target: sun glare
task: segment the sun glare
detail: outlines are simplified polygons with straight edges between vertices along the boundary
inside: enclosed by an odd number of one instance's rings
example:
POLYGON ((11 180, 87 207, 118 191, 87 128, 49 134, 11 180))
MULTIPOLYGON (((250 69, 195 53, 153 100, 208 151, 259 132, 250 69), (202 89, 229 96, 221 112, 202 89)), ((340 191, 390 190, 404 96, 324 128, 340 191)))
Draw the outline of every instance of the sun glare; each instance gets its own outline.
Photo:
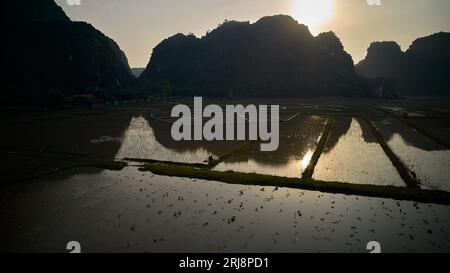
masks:
POLYGON ((309 150, 305 155, 303 159, 301 161, 302 168, 304 171, 308 167, 313 156, 313 151, 309 150))
POLYGON ((306 25, 310 27, 316 27, 326 22, 332 17, 334 8, 334 0, 292 0, 292 6, 291 10, 292 16, 296 19, 301 23, 306 25))

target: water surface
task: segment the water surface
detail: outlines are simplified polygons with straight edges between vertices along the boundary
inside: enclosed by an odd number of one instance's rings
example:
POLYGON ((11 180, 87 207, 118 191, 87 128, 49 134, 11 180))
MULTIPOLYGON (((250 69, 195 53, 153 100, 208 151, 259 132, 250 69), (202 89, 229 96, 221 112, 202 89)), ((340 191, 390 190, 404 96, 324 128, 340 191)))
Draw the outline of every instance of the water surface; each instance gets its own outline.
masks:
POLYGON ((405 184, 388 158, 379 144, 374 138, 363 120, 359 120, 347 118, 341 118, 336 121, 324 151, 321 156, 313 174, 313 178, 319 180, 345 182, 361 184, 405 186, 405 184))
POLYGON ((215 169, 219 171, 232 171, 250 173, 255 173, 287 177, 295 177, 299 178, 309 163, 315 150, 325 125, 326 119, 318 116, 299 116, 285 123, 282 123, 280 129, 280 144, 278 150, 273 152, 260 152, 260 145, 254 145, 219 164, 215 169))
POLYGON ((0 250, 19 251, 47 251, 66 252, 65 248, 68 241, 80 241, 84 252, 278 252, 367 252, 366 243, 375 239, 382 243, 383 252, 448 252, 450 248, 450 208, 446 206, 376 198, 359 197, 282 188, 236 185, 192 179, 160 176, 139 172, 134 166, 121 171, 85 171, 71 175, 64 175, 38 182, 18 185, 0 193, 2 202, 0 250))
POLYGON ((421 188, 450 191, 450 151, 437 143, 411 128, 402 124, 397 120, 385 119, 374 123, 378 128, 385 138, 393 152, 403 161, 410 171, 414 172, 421 184, 421 188))

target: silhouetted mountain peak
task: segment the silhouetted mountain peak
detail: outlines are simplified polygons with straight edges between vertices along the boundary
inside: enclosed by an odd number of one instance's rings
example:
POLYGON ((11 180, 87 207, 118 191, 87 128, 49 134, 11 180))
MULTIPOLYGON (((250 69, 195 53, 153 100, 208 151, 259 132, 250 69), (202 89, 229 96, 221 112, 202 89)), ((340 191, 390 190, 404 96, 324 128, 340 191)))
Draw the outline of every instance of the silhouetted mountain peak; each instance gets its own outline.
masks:
POLYGON ((386 41, 382 42, 373 42, 368 49, 368 51, 367 55, 370 59, 371 57, 375 58, 383 56, 386 57, 392 57, 397 56, 402 54, 402 51, 400 45, 393 41, 386 41))
POLYGON ((446 32, 439 32, 426 37, 418 38, 420 39, 415 40, 406 52, 406 53, 414 55, 422 59, 438 62, 450 62, 450 51, 449 53, 450 45, 450 33, 446 32))
POLYGON ((368 50, 367 57, 356 66, 358 73, 367 78, 373 78, 380 77, 397 79, 400 86, 400 94, 405 95, 418 95, 422 96, 433 95, 449 95, 450 87, 450 80, 448 76, 450 73, 450 33, 441 32, 415 40, 406 52, 403 52, 398 44, 394 42, 378 42, 372 43, 368 50))
POLYGON ((307 26, 303 24, 299 24, 299 22, 290 16, 288 15, 274 15, 272 16, 266 16, 261 18, 255 22, 255 26, 262 26, 283 27, 288 27, 297 28, 299 27, 303 29, 308 29, 308 27, 307 26))
POLYGON ((5 23, 15 23, 32 22, 55 21, 62 21, 69 22, 70 20, 65 13, 62 8, 57 5, 53 0, 14 0, 10 1, 2 1, 2 21, 5 23))
POLYGON ((50 89, 66 96, 77 94, 101 92, 119 89, 133 80, 126 56, 115 42, 86 22, 72 22, 53 0, 15 0, 2 2, 5 13, 10 13, 8 17, 3 17, 4 29, 2 61, 3 66, 8 68, 2 76, 8 94, 7 98, 8 102, 20 101, 24 103, 37 100, 50 89))
POLYGON ((301 24, 290 16, 286 15, 275 15, 273 16, 269 16, 263 17, 259 20, 253 24, 254 28, 258 31, 275 34, 280 34, 277 36, 297 35, 306 36, 309 38, 314 38, 306 25, 301 24))
POLYGON ((287 97, 304 96, 359 96, 364 93, 358 86, 359 79, 356 74, 351 56, 345 52, 340 39, 333 32, 323 33, 314 38, 305 25, 300 24, 290 16, 278 15, 263 18, 252 24, 245 22, 227 21, 201 38, 179 34, 173 36, 160 43, 154 50, 147 68, 141 75, 141 79, 157 82, 170 82, 174 94, 181 95, 203 94, 213 96, 283 96, 287 97))
POLYGON ((341 41, 336 35, 335 33, 330 31, 331 32, 327 32, 321 33, 316 37, 315 38, 319 44, 322 50, 330 50, 343 51, 344 49, 343 45, 341 41))
POLYGON ((207 33, 206 37, 214 37, 222 35, 230 32, 231 31, 235 32, 238 31, 247 31, 250 25, 250 22, 246 22, 232 21, 234 20, 228 21, 228 20, 221 24, 215 29, 210 32, 207 33))

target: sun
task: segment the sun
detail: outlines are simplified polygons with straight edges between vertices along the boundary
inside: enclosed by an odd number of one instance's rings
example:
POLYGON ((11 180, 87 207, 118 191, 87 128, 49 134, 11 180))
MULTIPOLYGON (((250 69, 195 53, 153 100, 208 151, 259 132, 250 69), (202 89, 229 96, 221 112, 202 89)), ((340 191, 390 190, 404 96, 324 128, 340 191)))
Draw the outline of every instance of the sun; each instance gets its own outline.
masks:
POLYGON ((292 2, 291 15, 301 23, 306 25, 310 27, 316 27, 321 25, 326 22, 332 17, 334 8, 335 0, 291 0, 292 2))

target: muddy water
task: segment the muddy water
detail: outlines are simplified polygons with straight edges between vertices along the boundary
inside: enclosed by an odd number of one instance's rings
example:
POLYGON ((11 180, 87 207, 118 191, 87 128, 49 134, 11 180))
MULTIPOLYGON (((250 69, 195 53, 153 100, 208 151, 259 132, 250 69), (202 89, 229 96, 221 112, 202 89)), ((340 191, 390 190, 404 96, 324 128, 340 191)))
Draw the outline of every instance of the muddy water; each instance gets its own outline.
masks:
POLYGON ((450 151, 415 130, 404 125, 397 120, 385 119, 374 122, 386 140, 393 151, 417 177, 420 181, 422 188, 450 191, 450 182, 448 179, 450 176, 450 151))
POLYGON ((36 121, 28 123, 18 123, 9 125, 0 131, 0 139, 3 146, 11 148, 45 150, 65 152, 72 152, 85 153, 106 156, 114 156, 117 152, 120 146, 120 141, 124 131, 129 125, 130 121, 135 115, 139 115, 138 111, 129 112, 117 111, 112 111, 104 114, 66 119, 57 119, 40 121, 36 121))
POLYGON ((85 171, 77 174, 57 177, 36 183, 21 184, 0 193, 3 206, 0 216, 2 224, 0 249, 19 251, 49 251, 64 252, 68 241, 79 241, 84 252, 112 251, 117 252, 329 252, 366 252, 367 241, 378 240, 384 252, 400 251, 405 252, 448 252, 450 248, 450 208, 446 206, 332 194, 282 188, 232 185, 217 182, 158 176, 140 172, 133 166, 119 172, 107 171, 85 171))
POLYGON ((66 152, 74 152, 106 156, 131 157, 136 158, 165 160, 196 163, 205 161, 210 154, 218 156, 243 144, 239 141, 227 142, 185 141, 179 142, 173 141, 170 133, 171 125, 151 118, 152 111, 144 109, 136 109, 125 111, 112 111, 98 115, 59 120, 36 121, 31 123, 19 123, 11 125, 0 133, 0 137, 3 146, 15 149, 27 149, 66 152))
POLYGON ((326 119, 316 116, 299 116, 281 125, 280 132, 280 145, 277 151, 273 152, 260 152, 260 145, 254 145, 230 158, 216 167, 215 170, 222 171, 232 171, 250 173, 255 173, 279 176, 288 177, 295 177, 299 178, 309 163, 311 159, 323 130, 326 119))
POLYGON ((389 159, 385 154, 381 147, 373 137, 367 126, 363 120, 359 120, 347 118, 339 118, 333 128, 325 149, 321 156, 313 174, 313 178, 319 180, 345 182, 360 184, 387 185, 406 186, 389 159))

